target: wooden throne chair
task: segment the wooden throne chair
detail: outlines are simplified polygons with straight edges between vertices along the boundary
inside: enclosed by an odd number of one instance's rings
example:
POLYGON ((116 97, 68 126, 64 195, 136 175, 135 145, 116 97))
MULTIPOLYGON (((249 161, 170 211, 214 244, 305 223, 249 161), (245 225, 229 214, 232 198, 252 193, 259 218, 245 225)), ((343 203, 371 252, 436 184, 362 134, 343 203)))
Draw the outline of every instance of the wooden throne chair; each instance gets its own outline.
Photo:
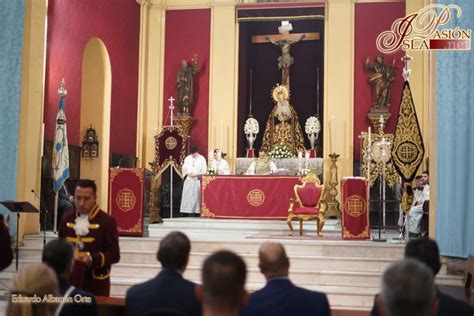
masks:
POLYGON ((324 192, 324 186, 320 184, 318 177, 314 174, 310 173, 302 179, 302 185, 294 185, 294 191, 295 199, 290 198, 290 205, 288 213, 287 223, 290 231, 288 235, 292 236, 294 232, 292 224, 292 220, 297 219, 299 220, 300 226, 299 232, 302 236, 303 228, 303 220, 316 220, 317 228, 317 235, 322 236, 322 231, 324 224, 324 214, 325 206, 322 200, 324 192))

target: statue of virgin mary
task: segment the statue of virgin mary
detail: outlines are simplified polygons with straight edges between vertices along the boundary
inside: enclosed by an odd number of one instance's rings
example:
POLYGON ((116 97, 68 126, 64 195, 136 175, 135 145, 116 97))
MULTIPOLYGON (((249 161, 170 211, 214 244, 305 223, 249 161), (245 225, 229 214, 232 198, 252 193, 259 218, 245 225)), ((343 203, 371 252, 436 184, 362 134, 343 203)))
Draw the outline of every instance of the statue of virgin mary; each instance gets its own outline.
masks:
POLYGON ((285 145, 291 149, 295 155, 300 151, 305 151, 303 136, 297 113, 296 112, 289 102, 290 94, 286 86, 278 84, 272 91, 272 97, 275 103, 276 103, 268 117, 263 138, 262 148, 268 152, 276 145, 285 145))

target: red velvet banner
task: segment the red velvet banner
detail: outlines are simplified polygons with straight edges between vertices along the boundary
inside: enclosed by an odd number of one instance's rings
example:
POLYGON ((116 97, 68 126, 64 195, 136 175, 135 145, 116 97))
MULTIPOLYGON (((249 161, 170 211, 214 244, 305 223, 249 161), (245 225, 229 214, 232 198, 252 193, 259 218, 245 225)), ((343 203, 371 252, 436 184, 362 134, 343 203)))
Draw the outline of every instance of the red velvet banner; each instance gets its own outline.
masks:
POLYGON ((120 236, 143 236, 144 205, 143 205, 145 189, 145 169, 139 168, 109 168, 109 207, 110 213, 116 220, 118 232, 120 236))
POLYGON ((289 199, 294 197, 293 189, 295 184, 301 184, 301 178, 294 176, 203 176, 201 183, 201 217, 225 218, 270 219, 284 219, 288 218, 289 199))
POLYGON ((155 136, 155 160, 153 164, 153 169, 157 177, 171 165, 181 177, 181 167, 184 162, 186 150, 186 137, 177 126, 169 126, 163 128, 159 135, 155 136))
POLYGON ((342 212, 342 238, 349 240, 359 240, 370 239, 370 230, 368 208, 367 182, 366 178, 354 177, 343 178, 341 182, 342 212))

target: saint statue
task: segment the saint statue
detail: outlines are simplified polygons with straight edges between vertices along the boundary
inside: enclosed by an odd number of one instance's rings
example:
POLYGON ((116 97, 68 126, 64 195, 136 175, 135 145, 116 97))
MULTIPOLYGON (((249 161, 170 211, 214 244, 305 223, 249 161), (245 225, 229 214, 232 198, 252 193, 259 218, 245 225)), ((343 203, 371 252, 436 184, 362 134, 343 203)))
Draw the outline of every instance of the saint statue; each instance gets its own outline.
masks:
POLYGON ((198 72, 197 54, 194 54, 191 63, 191 67, 186 60, 181 60, 181 68, 177 75, 176 79, 177 101, 179 108, 181 114, 189 115, 191 111, 193 103, 193 81, 194 77, 198 72))
POLYGON ((262 148, 266 151, 270 151, 276 145, 287 145, 293 152, 295 154, 300 151, 305 151, 303 136, 297 113, 296 112, 289 102, 289 90, 283 85, 277 85, 272 92, 273 99, 276 104, 269 115, 264 132, 262 148))
POLYGON ((366 71, 373 73, 369 76, 368 81, 372 87, 372 109, 386 109, 390 107, 391 89, 392 82, 395 80, 395 70, 396 68, 394 59, 392 64, 384 64, 382 56, 378 56, 374 65, 370 66, 368 57, 365 62, 365 67, 366 71))

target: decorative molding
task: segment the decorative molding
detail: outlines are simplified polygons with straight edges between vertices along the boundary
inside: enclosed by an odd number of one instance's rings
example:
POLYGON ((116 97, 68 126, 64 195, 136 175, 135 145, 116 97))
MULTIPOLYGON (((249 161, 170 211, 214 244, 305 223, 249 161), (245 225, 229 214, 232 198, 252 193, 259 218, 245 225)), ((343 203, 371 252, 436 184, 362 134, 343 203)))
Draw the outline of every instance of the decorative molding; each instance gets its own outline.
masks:
POLYGON ((354 3, 358 4, 359 3, 404 3, 407 1, 405 0, 354 0, 354 3))

